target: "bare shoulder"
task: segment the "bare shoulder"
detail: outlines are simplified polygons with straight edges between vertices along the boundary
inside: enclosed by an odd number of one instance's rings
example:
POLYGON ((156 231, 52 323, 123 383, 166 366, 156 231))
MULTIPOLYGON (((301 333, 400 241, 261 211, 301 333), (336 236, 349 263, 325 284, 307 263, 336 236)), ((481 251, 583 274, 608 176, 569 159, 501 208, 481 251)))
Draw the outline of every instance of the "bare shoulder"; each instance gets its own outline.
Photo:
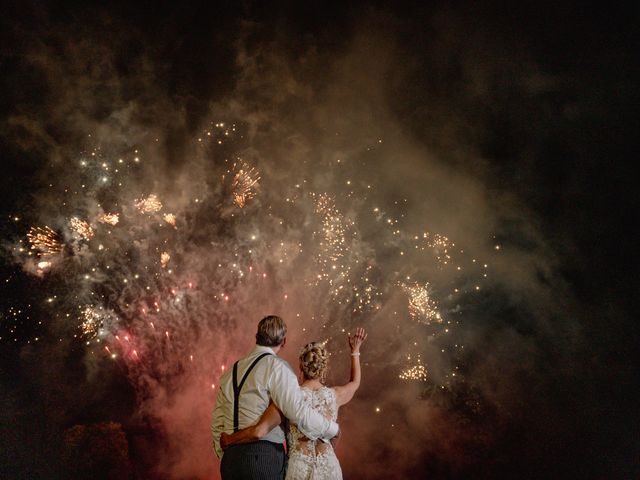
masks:
POLYGON ((337 405, 340 406, 344 405, 350 401, 353 397, 355 392, 357 389, 357 385, 352 382, 350 382, 344 385, 332 387, 334 388, 337 405))
POLYGON ((345 392, 345 386, 341 386, 337 385, 339 386, 334 386, 329 389, 332 390, 334 395, 338 398, 340 398, 345 392))
POLYGON ((344 395, 343 391, 341 386, 334 386, 329 389, 331 393, 331 395, 338 405, 339 407, 340 401, 344 395))

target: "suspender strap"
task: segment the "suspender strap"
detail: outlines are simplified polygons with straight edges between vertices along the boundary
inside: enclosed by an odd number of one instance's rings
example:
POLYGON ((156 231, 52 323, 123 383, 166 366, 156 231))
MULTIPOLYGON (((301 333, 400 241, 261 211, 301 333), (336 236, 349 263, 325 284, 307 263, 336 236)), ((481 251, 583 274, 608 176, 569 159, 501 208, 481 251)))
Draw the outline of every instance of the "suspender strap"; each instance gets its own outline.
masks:
POLYGON ((234 405, 233 411, 234 415, 234 432, 237 432, 239 429, 239 400, 240 392, 248 376, 251 371, 261 359, 268 355, 272 355, 269 353, 263 353, 254 360, 246 371, 241 380, 239 385, 237 380, 238 378, 237 367, 238 369, 238 362, 235 362, 233 368, 233 377, 234 405))

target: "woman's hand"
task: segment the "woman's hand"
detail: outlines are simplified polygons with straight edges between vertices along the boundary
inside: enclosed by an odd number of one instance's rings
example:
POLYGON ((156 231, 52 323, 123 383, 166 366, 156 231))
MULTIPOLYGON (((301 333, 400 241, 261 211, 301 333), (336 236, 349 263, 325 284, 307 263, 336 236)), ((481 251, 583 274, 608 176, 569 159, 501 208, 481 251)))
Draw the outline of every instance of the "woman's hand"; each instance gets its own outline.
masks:
POLYGON ((360 348, 367 336, 364 328, 358 327, 353 335, 348 334, 348 340, 351 351, 350 363, 351 367, 350 381, 344 385, 334 387, 334 391, 336 392, 336 400, 339 407, 349 402, 359 387, 361 378, 360 353, 360 348))
POLYGON ((358 327, 355 332, 354 335, 348 334, 348 340, 350 348, 352 353, 359 353, 360 347, 368 335, 362 327, 358 327))

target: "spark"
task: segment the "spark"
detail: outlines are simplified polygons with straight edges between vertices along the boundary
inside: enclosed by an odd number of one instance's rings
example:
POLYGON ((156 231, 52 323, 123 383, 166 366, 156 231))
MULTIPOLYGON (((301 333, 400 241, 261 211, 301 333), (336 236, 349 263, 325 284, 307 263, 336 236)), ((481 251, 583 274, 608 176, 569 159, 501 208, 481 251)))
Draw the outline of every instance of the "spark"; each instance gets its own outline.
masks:
POLYGON ((430 286, 428 282, 424 284, 416 283, 411 284, 401 283, 402 289, 407 293, 409 305, 408 306, 410 316, 417 321, 428 325, 434 323, 442 323, 443 319, 439 311, 437 302, 430 294, 429 288, 430 286))
POLYGON ((166 268, 169 262, 171 257, 169 253, 167 252, 162 252, 160 256, 160 263, 162 268, 166 268))
POLYGON ((37 263, 37 268, 41 270, 45 270, 53 265, 52 264, 52 263, 48 261, 41 261, 37 263))
MULTIPOLYGON (((437 233, 432 235, 430 232, 424 232, 421 237, 422 243, 420 246, 421 250, 431 250, 440 265, 447 265, 451 260, 451 249, 456 245, 445 236, 437 233)), ((419 241, 420 237, 417 236, 414 238, 419 241)))
POLYGON ((104 213, 99 217, 99 221, 102 223, 108 224, 114 226, 119 223, 119 214, 115 213, 104 213))
POLYGON ((231 172, 235 172, 233 178, 231 185, 232 191, 231 195, 234 203, 240 208, 244 208, 248 200, 252 199, 256 196, 256 192, 255 188, 261 178, 257 169, 248 165, 244 161, 240 161, 234 165, 231 172))
MULTIPOLYGON (((95 336, 100 326, 101 321, 100 320, 101 316, 97 310, 92 306, 87 306, 83 311, 81 316, 82 320, 81 328, 83 333, 88 336, 95 336)), ((108 347, 104 347, 108 350, 109 352, 108 347)))
POLYGON ((425 366, 421 364, 419 364, 405 370, 400 373, 399 378, 405 380, 413 380, 426 381, 428 377, 427 370, 425 366))
MULTIPOLYGON (((80 328, 84 335, 90 337, 102 336, 103 334, 114 330, 118 323, 118 318, 113 311, 106 309, 103 306, 87 305, 81 308, 80 321, 80 328)), ((116 340, 120 341, 119 335, 115 335, 116 340)), ((125 336, 125 340, 128 340, 128 336, 125 336)))
POLYGON ((323 239, 323 245, 328 255, 328 260, 335 262, 346 253, 346 231, 354 225, 338 210, 332 197, 327 194, 319 194, 315 206, 316 213, 321 215, 323 239))
POLYGON ((134 204, 137 209, 142 213, 153 213, 157 212, 162 209, 162 204, 156 194, 151 194, 146 198, 137 199, 134 204))
POLYGON ((82 239, 86 240, 90 240, 94 235, 94 230, 88 222, 82 220, 77 217, 72 217, 69 221, 69 226, 72 231, 76 237, 82 239))
POLYGON ((341 211, 336 207, 334 199, 326 193, 315 195, 315 212, 320 215, 322 228, 321 233, 322 237, 320 245, 322 253, 318 259, 322 267, 322 276, 327 278, 329 270, 340 270, 339 274, 346 276, 350 267, 339 261, 345 256, 348 248, 347 235, 354 225, 352 221, 343 215, 341 211))
POLYGON ((27 237, 31 245, 31 249, 37 252, 40 256, 45 257, 53 256, 62 252, 64 248, 57 233, 46 225, 45 227, 31 227, 27 235, 27 237))
POLYGON ((175 227, 176 225, 176 217, 175 215, 171 213, 168 213, 163 216, 163 219, 166 223, 175 227))

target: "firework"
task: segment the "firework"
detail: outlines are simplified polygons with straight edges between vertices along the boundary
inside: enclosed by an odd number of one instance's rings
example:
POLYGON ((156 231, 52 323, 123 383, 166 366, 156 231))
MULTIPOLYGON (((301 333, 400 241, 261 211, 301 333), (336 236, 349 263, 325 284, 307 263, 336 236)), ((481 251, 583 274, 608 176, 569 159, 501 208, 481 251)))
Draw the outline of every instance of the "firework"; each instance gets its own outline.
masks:
POLYGON ((102 336, 113 331, 118 324, 118 317, 110 310, 103 306, 87 305, 81 308, 80 319, 80 328, 84 335, 90 338, 98 336, 102 336))
POLYGON ((419 364, 404 370, 400 373, 399 378, 405 380, 410 380, 427 381, 427 370, 425 366, 421 364, 419 364))
POLYGON ((256 187, 260 178, 258 171, 253 167, 248 166, 245 162, 241 161, 233 165, 233 172, 235 172, 232 182, 232 198, 234 203, 240 208, 244 208, 246 202, 256 196, 255 186, 256 187))
POLYGON ((48 261, 39 261, 37 264, 37 268, 44 271, 45 270, 50 267, 51 267, 52 263, 48 261))
POLYGON ((408 311, 412 318, 417 321, 428 325, 434 323, 442 323, 443 319, 439 311, 437 301, 430 296, 429 283, 421 284, 417 283, 411 284, 401 284, 402 288, 409 297, 408 311))
POLYGON ((167 252, 162 252, 160 256, 160 263, 162 268, 166 268, 169 262, 171 257, 169 253, 167 252))
POLYGON ((99 221, 102 223, 108 224, 114 226, 119 223, 119 214, 115 213, 105 213, 99 217, 99 221))
POLYGON ((163 219, 166 223, 175 227, 176 225, 176 217, 175 215, 171 213, 168 213, 163 216, 163 219))
MULTIPOLYGON (((421 250, 431 250, 440 265, 447 265, 451 259, 451 250, 455 245, 446 236, 439 234, 432 234, 428 232, 424 232, 421 237, 422 243, 420 246, 421 250)), ((420 237, 416 236, 414 240, 420 240, 420 237)))
POLYGON ((100 326, 100 315, 96 309, 92 306, 88 306, 82 311, 81 320, 82 321, 81 326, 82 332, 86 335, 91 337, 96 335, 98 330, 100 326))
POLYGON ((47 226, 43 227, 31 227, 27 235, 27 237, 31 245, 31 250, 35 251, 42 257, 52 256, 61 253, 64 247, 62 244, 58 235, 54 230, 47 226))
MULTIPOLYGON (((167 199, 146 192, 131 196, 130 192, 141 185, 137 176, 121 173, 123 188, 110 188, 103 198, 94 194, 104 188, 99 177, 63 175, 75 195, 63 198, 68 204, 41 221, 60 226, 68 220, 67 212, 98 212, 88 223, 76 218, 68 222, 74 236, 94 243, 69 242, 67 258, 40 258, 64 250, 58 235, 48 227, 30 230, 31 256, 17 255, 28 273, 42 277, 51 269, 59 270, 54 290, 45 292, 43 304, 59 322, 73 322, 83 347, 127 364, 126 372, 138 389, 145 390, 145 382, 172 382, 182 371, 201 379, 196 370, 207 365, 193 353, 202 351, 204 339, 215 339, 212 347, 223 352, 224 334, 233 315, 240 315, 248 297, 257 304, 265 304, 275 297, 286 303, 287 314, 296 314, 301 325, 325 328, 319 338, 332 338, 341 327, 352 327, 351 322, 376 318, 375 309, 395 316, 394 325, 404 336, 394 348, 403 349, 409 341, 413 352, 420 350, 427 335, 404 335, 405 321, 415 332, 427 325, 434 336, 450 327, 451 298, 442 293, 469 281, 467 269, 449 283, 450 268, 439 268, 453 256, 458 263, 458 251, 447 237, 422 229, 405 234, 404 214, 399 205, 393 219, 377 213, 386 221, 374 230, 358 223, 371 208, 371 192, 359 190, 359 181, 345 191, 343 180, 336 186, 311 179, 278 177, 282 188, 277 191, 260 191, 262 208, 245 208, 256 196, 261 178, 257 170, 241 160, 212 164, 217 180, 224 172, 222 188, 204 182, 199 169, 186 170, 196 174, 186 179, 182 191, 167 191, 167 199), (176 230, 177 216, 162 205, 179 205, 180 228, 176 230), (406 295, 408 308, 391 304, 406 295), (320 184, 327 189, 312 193, 309 189, 320 184), (444 323, 439 310, 449 312, 444 323)), ((427 366, 414 358, 396 369, 396 380, 427 380, 427 366)), ((159 169, 149 169, 145 185, 167 185, 159 169)), ((217 382, 219 370, 205 386, 217 382)), ((50 288, 53 282, 41 282, 42 288, 50 288)), ((24 252, 24 245, 15 245, 17 251, 24 252)))
POLYGON ((327 194, 323 193, 315 196, 315 212, 319 215, 321 223, 320 238, 320 253, 316 256, 321 269, 317 277, 318 280, 324 279, 329 281, 334 296, 339 296, 345 284, 349 282, 351 267, 350 263, 344 260, 349 247, 348 234, 354 225, 352 221, 345 217, 336 206, 333 198, 327 194))
POLYGON ((162 204, 156 194, 150 194, 147 198, 137 199, 134 204, 137 209, 142 213, 153 213, 157 212, 162 209, 162 204))
POLYGON ((353 313, 358 312, 363 312, 373 307, 379 308, 382 293, 371 277, 374 276, 374 265, 361 255, 360 250, 357 246, 357 226, 355 222, 338 208, 334 197, 326 193, 310 195, 314 201, 314 210, 320 222, 320 229, 314 232, 314 237, 319 238, 318 252, 315 257, 320 270, 315 276, 314 286, 318 286, 321 282, 325 282, 329 287, 329 292, 334 301, 340 305, 350 305, 353 313))
POLYGON ((347 248, 347 233, 354 224, 338 210, 332 197, 326 194, 318 194, 315 204, 315 211, 321 216, 322 230, 322 238, 321 247, 326 256, 322 261, 326 264, 328 263, 332 265, 345 255, 347 248))
POLYGON ((69 221, 69 227, 77 238, 86 240, 90 240, 94 235, 94 231, 90 224, 82 220, 77 217, 72 217, 69 221))

